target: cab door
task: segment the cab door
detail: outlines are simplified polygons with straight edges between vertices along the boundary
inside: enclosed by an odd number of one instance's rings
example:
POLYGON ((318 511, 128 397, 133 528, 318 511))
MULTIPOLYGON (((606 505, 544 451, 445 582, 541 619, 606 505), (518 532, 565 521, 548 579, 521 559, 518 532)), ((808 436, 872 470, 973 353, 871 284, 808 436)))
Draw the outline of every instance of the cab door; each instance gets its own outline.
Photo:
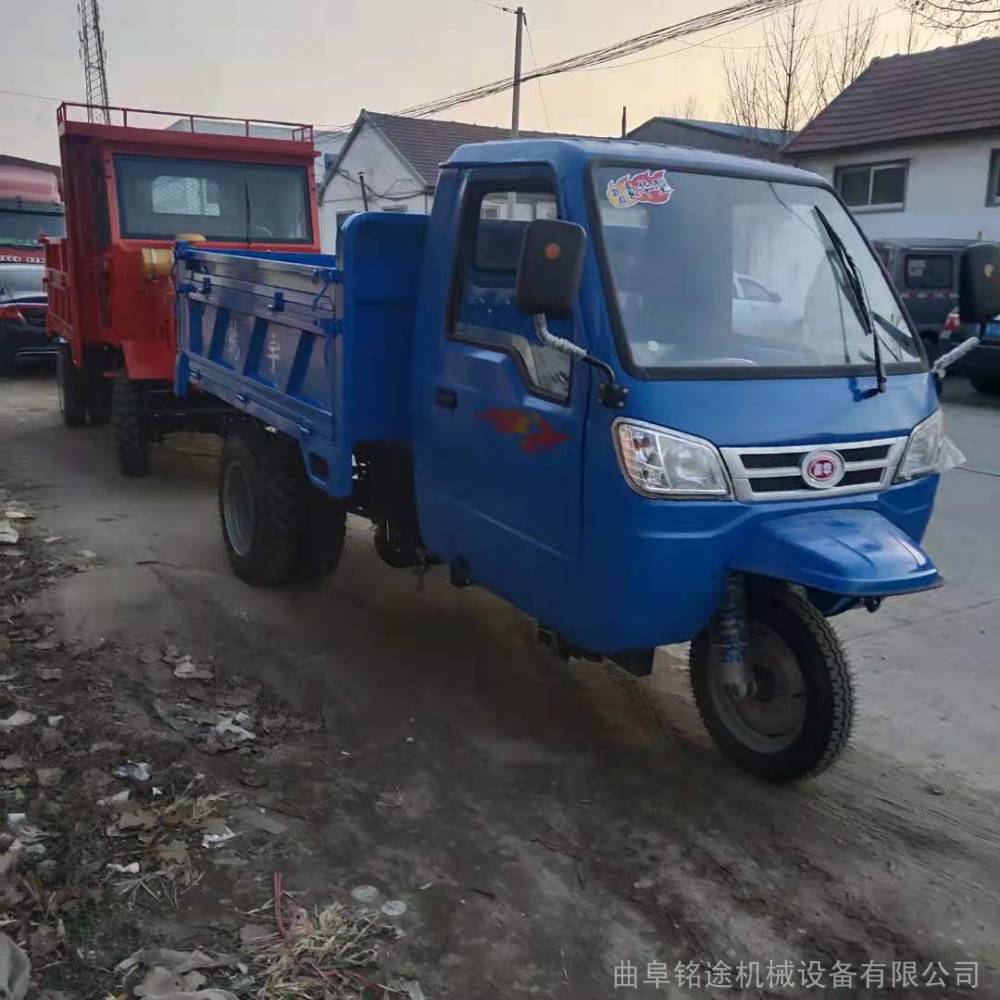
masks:
MULTIPOLYGON (((535 342, 532 317, 518 312, 514 300, 517 268, 524 231, 532 219, 559 217, 556 193, 550 174, 530 168, 519 171, 471 171, 462 188, 460 217, 455 235, 455 265, 442 330, 428 334, 437 341, 422 372, 417 401, 416 477, 421 532, 428 549, 459 572, 541 617, 559 593, 580 549, 581 462, 588 373, 565 356, 535 342)), ((553 333, 579 341, 579 315, 549 324, 553 333)))

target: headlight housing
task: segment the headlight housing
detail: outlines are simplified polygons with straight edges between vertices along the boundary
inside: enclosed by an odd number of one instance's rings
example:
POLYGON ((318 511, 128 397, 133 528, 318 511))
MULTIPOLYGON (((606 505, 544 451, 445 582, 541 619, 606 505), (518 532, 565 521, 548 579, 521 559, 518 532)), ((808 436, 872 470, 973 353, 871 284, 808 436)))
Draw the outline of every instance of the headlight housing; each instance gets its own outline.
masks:
POLYGON ((646 496, 668 499, 731 499, 732 493, 719 451, 708 441, 642 422, 620 419, 613 424, 613 436, 623 475, 632 488, 646 496))
POLYGON ((898 468, 895 479, 896 483, 908 481, 941 471, 941 462, 945 439, 942 412, 938 410, 915 427, 911 433, 898 468))

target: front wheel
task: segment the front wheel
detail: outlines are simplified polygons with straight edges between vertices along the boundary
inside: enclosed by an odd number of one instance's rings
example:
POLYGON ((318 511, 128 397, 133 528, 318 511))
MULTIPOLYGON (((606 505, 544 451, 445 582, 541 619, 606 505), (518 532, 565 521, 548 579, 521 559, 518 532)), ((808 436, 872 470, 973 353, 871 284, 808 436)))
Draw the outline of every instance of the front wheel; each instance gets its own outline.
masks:
POLYGON ((854 694, 849 666, 838 638, 826 619, 802 596, 785 585, 773 584, 751 589, 748 595, 749 691, 741 698, 728 689, 710 628, 705 630, 692 642, 690 668, 694 696, 701 718, 718 747, 739 765, 759 777, 776 782, 800 779, 820 773, 835 761, 848 742, 853 718, 854 694))

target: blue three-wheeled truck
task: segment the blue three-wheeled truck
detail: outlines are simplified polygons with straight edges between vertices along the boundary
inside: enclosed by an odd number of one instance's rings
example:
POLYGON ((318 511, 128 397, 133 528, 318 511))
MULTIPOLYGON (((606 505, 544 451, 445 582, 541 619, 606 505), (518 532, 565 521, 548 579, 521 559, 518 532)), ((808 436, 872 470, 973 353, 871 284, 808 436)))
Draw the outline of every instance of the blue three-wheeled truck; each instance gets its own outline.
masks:
MULTIPOLYGON (((528 140, 461 147, 442 169, 431 217, 362 213, 345 224, 338 257, 206 250, 179 243, 176 264, 180 341, 175 391, 196 387, 230 404, 219 492, 223 536, 237 574, 252 584, 320 576, 338 563, 348 511, 373 521, 378 554, 394 567, 446 566, 455 585, 483 585, 538 619, 540 634, 567 656, 612 658, 639 675, 650 671, 656 646, 691 639, 691 679, 698 708, 717 745, 744 768, 773 781, 804 777, 828 766, 847 742, 854 696, 845 654, 827 619, 846 610, 940 585, 939 573, 919 545, 929 519, 946 446, 934 375, 879 261, 831 187, 814 175, 775 164, 630 142, 528 140)), ((1000 313, 1000 247, 972 246, 963 259, 963 316, 973 322, 1000 313)))

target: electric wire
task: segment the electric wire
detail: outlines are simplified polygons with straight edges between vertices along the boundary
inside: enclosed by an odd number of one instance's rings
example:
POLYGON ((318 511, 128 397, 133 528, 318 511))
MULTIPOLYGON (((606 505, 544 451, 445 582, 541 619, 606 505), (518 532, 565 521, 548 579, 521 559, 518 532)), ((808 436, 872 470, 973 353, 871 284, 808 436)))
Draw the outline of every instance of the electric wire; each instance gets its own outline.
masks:
MULTIPOLYGON (((540 77, 536 78, 542 108, 548 131, 552 132, 552 128, 545 100, 544 93, 540 77)), ((528 23, 526 16, 523 22, 527 33, 529 52, 533 68, 537 73, 537 61, 535 56, 531 32, 528 23)))
MULTIPOLYGON (((610 62, 678 38, 778 12, 793 4, 796 0, 742 0, 739 3, 626 39, 610 45, 549 64, 522 78, 522 83, 610 62)), ((415 117, 424 117, 509 90, 513 85, 512 75, 495 81, 403 109, 397 114, 415 117)))

